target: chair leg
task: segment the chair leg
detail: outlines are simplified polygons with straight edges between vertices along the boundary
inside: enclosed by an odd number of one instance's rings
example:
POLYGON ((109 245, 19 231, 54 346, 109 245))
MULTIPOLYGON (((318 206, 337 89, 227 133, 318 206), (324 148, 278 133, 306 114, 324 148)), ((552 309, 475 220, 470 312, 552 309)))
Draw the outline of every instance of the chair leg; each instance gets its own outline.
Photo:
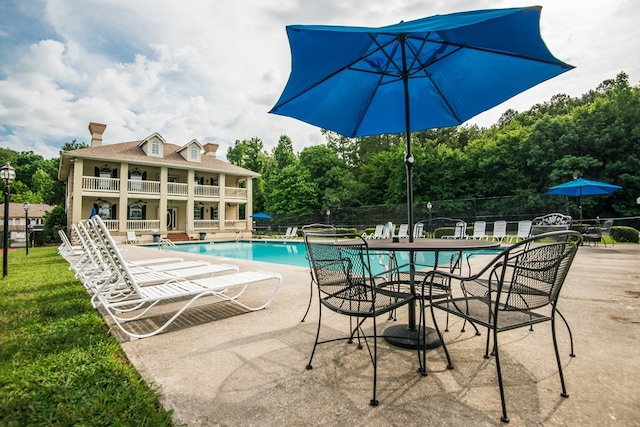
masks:
POLYGON ((499 352, 497 343, 497 339, 498 333, 496 329, 493 329, 494 341, 494 346, 495 360, 499 386, 500 395, 501 399, 502 411, 501 421, 506 423, 510 422, 507 414, 505 397, 503 380, 502 379, 500 363, 499 352))
POLYGON ((310 294, 307 308, 304 315, 300 322, 304 322, 309 312, 313 297, 314 291, 314 282, 312 278, 310 285, 310 294))
POLYGON ((315 342, 310 356, 308 364, 306 365, 306 369, 309 370, 313 368, 312 364, 312 360, 314 356, 316 348, 317 347, 320 333, 321 324, 322 304, 319 304, 318 324, 315 342))
POLYGON ((557 314, 560 316, 564 323, 568 331, 570 339, 570 355, 571 357, 575 357, 573 339, 571 330, 568 323, 565 318, 560 311, 556 309, 557 314))
MULTIPOLYGON (((434 311, 433 306, 430 306, 431 314, 435 329, 444 350, 447 361, 447 369, 454 369, 449 352, 448 352, 443 335, 439 328, 434 311)), ((425 366, 426 364, 426 356, 425 357, 425 366)), ((426 347, 424 353, 426 354, 426 347)), ((425 368, 426 370, 426 365, 425 368)))
POLYGON ((376 319, 374 315, 373 319, 373 330, 374 334, 373 339, 374 342, 373 345, 374 346, 372 359, 373 365, 373 396, 370 402, 370 406, 378 406, 379 403, 376 397, 377 379, 377 332, 376 319))
POLYGON ((561 396, 564 397, 570 397, 566 390, 566 387, 563 374, 561 361, 557 343, 556 335, 555 320, 555 316, 552 315, 551 328, 552 326, 552 334, 554 347, 559 375, 562 389, 561 396))

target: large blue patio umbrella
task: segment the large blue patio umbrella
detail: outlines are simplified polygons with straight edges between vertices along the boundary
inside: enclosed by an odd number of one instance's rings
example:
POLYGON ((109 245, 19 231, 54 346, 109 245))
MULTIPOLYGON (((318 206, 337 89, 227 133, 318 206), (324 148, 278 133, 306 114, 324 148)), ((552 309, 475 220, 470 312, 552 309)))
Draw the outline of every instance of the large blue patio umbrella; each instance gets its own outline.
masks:
POLYGON ((412 131, 457 125, 535 85, 573 68, 552 56, 541 37, 539 27, 540 7, 471 11, 430 17, 378 28, 308 25, 292 25, 286 27, 292 55, 292 68, 286 87, 270 113, 288 116, 351 137, 396 133, 404 133, 406 138, 407 204, 409 228, 409 241, 413 241, 413 206, 411 136, 412 131))
POLYGON ((554 195, 560 195, 573 197, 577 197, 578 201, 580 216, 580 222, 582 222, 582 208, 579 197, 591 195, 603 195, 610 194, 622 188, 621 186, 580 178, 578 178, 552 187, 547 192, 547 194, 554 195))

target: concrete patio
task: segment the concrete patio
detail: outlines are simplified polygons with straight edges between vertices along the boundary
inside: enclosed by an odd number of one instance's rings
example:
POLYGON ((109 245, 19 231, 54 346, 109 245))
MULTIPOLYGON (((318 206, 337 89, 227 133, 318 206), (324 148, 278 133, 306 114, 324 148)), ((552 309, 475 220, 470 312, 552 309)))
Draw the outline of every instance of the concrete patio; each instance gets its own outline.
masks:
MULTIPOLYGON (((227 303, 204 299, 164 332, 151 338, 121 342, 125 352, 141 374, 162 393, 164 406, 174 410, 175 425, 202 426, 365 425, 369 426, 414 425, 500 425, 500 403, 494 361, 483 358, 485 335, 476 338, 470 330, 460 333, 460 322, 454 320, 445 336, 456 369, 447 371, 442 349, 431 350, 428 357, 429 376, 423 377, 416 372, 418 364, 415 352, 393 347, 379 340, 378 407, 369 406, 372 383, 372 369, 368 353, 342 341, 319 346, 312 370, 305 370, 316 332, 317 302, 315 298, 306 322, 300 323, 309 299, 309 270, 305 268, 182 254, 185 259, 200 258, 239 265, 242 270, 264 270, 280 272, 285 279, 273 304, 264 311, 245 313, 227 303)), ((618 245, 613 246, 581 247, 561 295, 560 308, 572 327, 577 358, 569 357, 568 335, 562 322, 558 324, 558 335, 569 399, 561 397, 549 326, 541 324, 533 333, 525 329, 501 334, 501 357, 511 426, 640 426, 640 245, 618 245)), ((325 336, 348 331, 348 321, 341 315, 326 316, 325 336)), ((130 246, 125 255, 129 260, 168 255, 155 249, 130 246)), ((167 316, 160 315, 136 325, 143 329, 167 316)), ((265 293, 260 288, 251 290, 246 298, 260 298, 265 293)), ((377 323, 381 329, 393 322, 382 316, 377 323)), ((405 311, 398 313, 398 323, 407 320, 405 311)))

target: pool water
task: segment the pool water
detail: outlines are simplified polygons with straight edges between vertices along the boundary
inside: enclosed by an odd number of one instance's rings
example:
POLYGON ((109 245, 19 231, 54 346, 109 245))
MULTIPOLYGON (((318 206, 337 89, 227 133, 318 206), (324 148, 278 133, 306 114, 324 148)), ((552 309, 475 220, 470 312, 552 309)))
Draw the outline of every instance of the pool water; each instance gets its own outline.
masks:
MULTIPOLYGON (((236 241, 232 242, 205 242, 177 244, 177 250, 181 252, 247 260, 304 267, 309 266, 306 256, 306 248, 303 242, 288 241, 284 242, 272 241, 236 241)), ((385 254, 378 255, 371 255, 370 261, 374 274, 384 271, 389 259, 385 254)), ((400 265, 407 265, 409 260, 409 254, 405 252, 396 252, 396 256, 400 265)), ((447 264, 455 252, 441 253, 439 258, 447 264)), ((479 250, 472 253, 494 254, 500 250, 479 250)))

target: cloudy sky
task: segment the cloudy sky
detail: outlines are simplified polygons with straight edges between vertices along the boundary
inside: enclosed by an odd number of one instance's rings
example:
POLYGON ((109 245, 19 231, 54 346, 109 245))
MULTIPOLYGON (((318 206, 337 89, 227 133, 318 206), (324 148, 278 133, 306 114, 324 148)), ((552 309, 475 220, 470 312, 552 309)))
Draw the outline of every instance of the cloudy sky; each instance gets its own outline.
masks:
POLYGON ((553 55, 577 68, 533 88, 469 121, 484 126, 492 125, 508 107, 523 111, 559 92, 577 97, 624 70, 634 86, 640 83, 640 0, 539 0, 535 2, 504 0, 193 0, 169 1, 143 0, 1 0, 0 5, 0 146, 20 151, 30 150, 47 158, 56 157, 65 141, 91 142, 87 128, 89 121, 107 123, 104 144, 139 140, 157 131, 170 142, 181 146, 194 138, 202 143, 217 142, 222 156, 235 141, 259 137, 269 152, 284 133, 292 139, 296 151, 325 141, 317 128, 294 119, 268 114, 284 87, 290 71, 290 53, 284 26, 291 24, 313 24, 381 26, 437 14, 477 9, 542 5, 541 33, 553 55))

